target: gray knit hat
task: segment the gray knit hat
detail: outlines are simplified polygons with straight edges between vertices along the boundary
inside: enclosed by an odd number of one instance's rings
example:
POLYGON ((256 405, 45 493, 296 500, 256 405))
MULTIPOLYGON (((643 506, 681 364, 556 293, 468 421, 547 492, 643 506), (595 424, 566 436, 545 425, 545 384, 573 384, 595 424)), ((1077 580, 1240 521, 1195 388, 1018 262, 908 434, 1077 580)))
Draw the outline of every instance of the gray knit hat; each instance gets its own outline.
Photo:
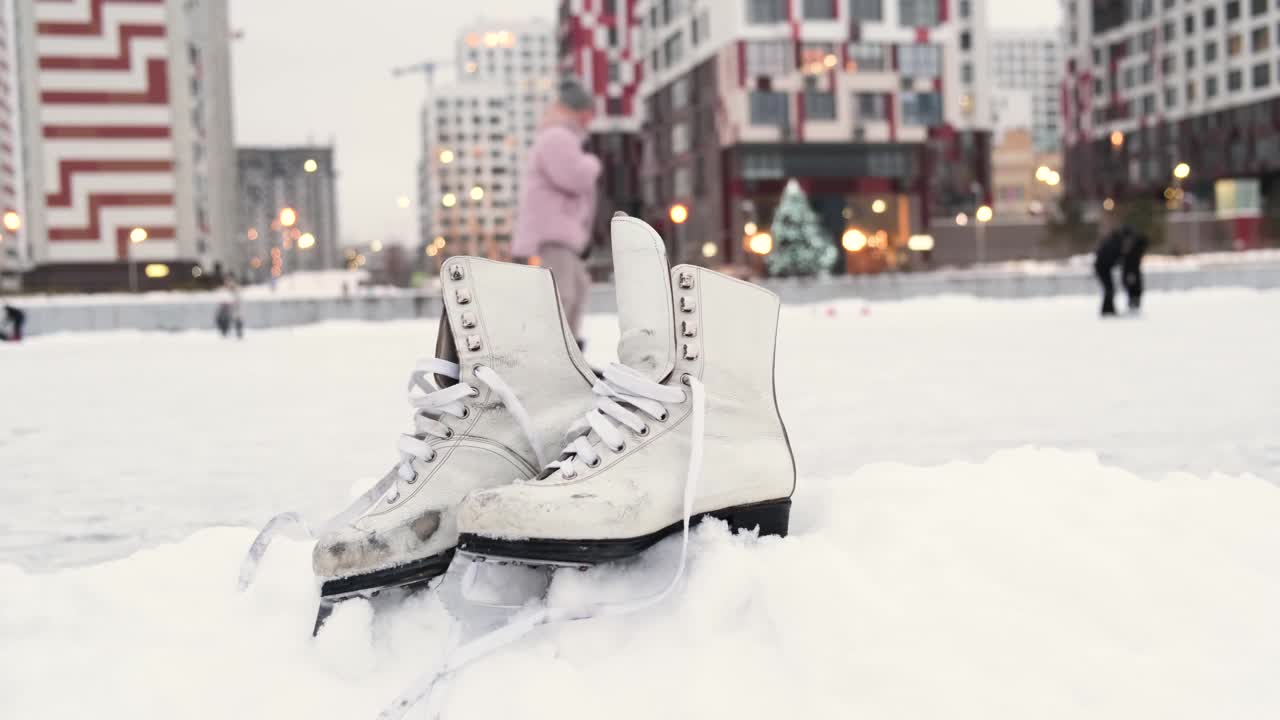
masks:
POLYGON ((575 111, 588 110, 594 108, 594 100, 591 95, 575 77, 562 77, 558 85, 558 102, 563 106, 575 111))

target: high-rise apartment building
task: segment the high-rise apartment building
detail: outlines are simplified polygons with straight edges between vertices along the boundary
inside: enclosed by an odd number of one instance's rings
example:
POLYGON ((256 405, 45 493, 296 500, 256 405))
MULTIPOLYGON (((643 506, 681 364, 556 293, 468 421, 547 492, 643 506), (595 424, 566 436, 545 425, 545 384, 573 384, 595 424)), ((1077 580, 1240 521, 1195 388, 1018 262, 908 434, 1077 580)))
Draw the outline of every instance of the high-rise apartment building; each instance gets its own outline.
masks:
POLYGON ((298 147, 245 147, 237 149, 238 169, 238 212, 235 230, 238 236, 228 268, 237 275, 261 282, 293 271, 332 269, 340 266, 340 243, 336 205, 334 151, 332 146, 302 146, 298 147), (287 225, 281 222, 281 213, 293 211, 287 225))
POLYGON ((1010 91, 1030 93, 1031 101, 1031 122, 1029 126, 1035 150, 1039 152, 1051 152, 1058 149, 1061 141, 1059 129, 1062 60, 1059 33, 1055 30, 1022 30, 1015 32, 1006 31, 991 33, 991 70, 997 94, 1010 91))
MULTIPOLYGON (((588 149, 602 159, 603 175, 600 183, 594 244, 607 248, 608 218, 617 209, 632 214, 641 213, 639 175, 642 158, 640 98, 638 92, 644 69, 644 57, 639 47, 641 18, 637 11, 639 0, 560 0, 558 25, 558 50, 560 75, 578 78, 596 99, 596 116, 591 129, 588 149)), ((603 265, 608 265, 609 253, 595 253, 593 260, 603 265)))
POLYGON ((677 259, 733 261, 742 256, 745 231, 753 226, 766 227, 787 179, 797 178, 836 243, 846 227, 856 227, 892 246, 905 245, 910 234, 928 226, 929 217, 953 215, 990 198, 990 102, 985 10, 982 0, 728 0, 721 2, 642 0, 634 8, 642 23, 644 68, 641 85, 644 155, 641 173, 644 216, 663 227, 677 259))
POLYGON ((461 29, 455 47, 456 85, 430 90, 421 118, 423 157, 419 167, 419 219, 423 247, 444 238, 444 254, 475 251, 494 257, 507 257, 520 170, 548 103, 553 99, 556 55, 553 25, 544 19, 500 20, 481 19, 461 29))
POLYGON ((26 234, 21 227, 21 215, 19 205, 17 168, 19 163, 16 141, 16 93, 12 83, 14 35, 11 2, 0 3, 0 217, 15 213, 9 223, 17 228, 6 227, 0 223, 0 291, 15 290, 20 286, 21 273, 24 269, 29 251, 25 240, 26 234))
MULTIPOLYGON (((1205 209, 1217 202, 1218 209, 1245 196, 1280 198, 1276 188, 1280 166, 1280 56, 1280 6, 1270 0, 1141 0, 1133 2, 1068 0, 1064 3, 1065 75, 1062 86, 1066 177, 1069 194, 1098 201, 1143 197, 1158 199, 1167 191, 1177 199, 1184 190, 1205 209)), ((1256 237, 1256 222, 1252 228, 1237 228, 1235 237, 1247 243, 1256 237)))
POLYGON ((17 58, 22 121, 25 198, 24 227, 32 270, 26 276, 27 286, 78 289, 120 288, 128 285, 129 261, 149 265, 142 286, 159 286, 199 275, 226 262, 233 250, 235 159, 232 141, 229 40, 226 0, 177 3, 163 0, 70 0, 16 3, 17 58))

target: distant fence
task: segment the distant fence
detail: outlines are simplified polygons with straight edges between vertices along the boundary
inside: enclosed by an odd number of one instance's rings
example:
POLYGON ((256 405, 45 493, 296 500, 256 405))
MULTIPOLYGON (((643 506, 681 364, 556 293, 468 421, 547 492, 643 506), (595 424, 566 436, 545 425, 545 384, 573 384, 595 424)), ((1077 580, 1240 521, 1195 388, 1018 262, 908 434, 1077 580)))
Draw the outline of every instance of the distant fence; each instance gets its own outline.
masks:
MULTIPOLYGON (((785 279, 764 282, 788 303, 830 302, 843 299, 896 300, 949 294, 1008 299, 1093 294, 1099 291, 1090 269, 1080 265, 1021 269, 996 268, 831 277, 805 280, 785 279)), ((38 335, 58 332, 132 329, 154 331, 172 331, 213 328, 218 299, 212 295, 171 294, 167 295, 93 297, 10 300, 28 313, 28 335, 38 335)), ((330 320, 381 321, 438 317, 440 300, 434 294, 404 292, 333 297, 258 296, 246 299, 242 305, 247 328, 294 326, 330 320)), ((1153 265, 1146 273, 1146 287, 1152 291, 1172 291, 1211 287, 1280 288, 1280 258, 1260 261, 1230 262, 1193 267, 1153 265)), ((589 303, 592 312, 614 312, 615 303, 612 285, 594 285, 589 303)))

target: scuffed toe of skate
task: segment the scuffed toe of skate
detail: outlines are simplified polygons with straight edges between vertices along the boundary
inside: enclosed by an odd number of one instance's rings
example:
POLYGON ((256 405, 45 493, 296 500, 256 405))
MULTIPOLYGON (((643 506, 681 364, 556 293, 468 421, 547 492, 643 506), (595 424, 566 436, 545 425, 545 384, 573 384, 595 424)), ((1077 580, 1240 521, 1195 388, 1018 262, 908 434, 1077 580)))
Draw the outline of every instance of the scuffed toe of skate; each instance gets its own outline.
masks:
POLYGON ((317 576, 332 578, 357 575, 411 562, 438 550, 442 520, 441 512, 432 510, 424 513, 403 524, 382 528, 365 529, 350 526, 319 539, 313 551, 313 570, 317 576))

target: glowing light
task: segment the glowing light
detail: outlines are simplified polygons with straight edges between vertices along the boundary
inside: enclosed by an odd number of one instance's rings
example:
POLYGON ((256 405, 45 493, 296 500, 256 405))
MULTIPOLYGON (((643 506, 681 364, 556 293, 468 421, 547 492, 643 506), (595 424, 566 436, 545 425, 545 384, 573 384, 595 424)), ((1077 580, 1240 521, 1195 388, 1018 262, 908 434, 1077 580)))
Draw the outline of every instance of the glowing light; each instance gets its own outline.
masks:
POLYGON ((1046 178, 1045 183, 1051 187, 1057 186, 1060 182, 1060 174, 1056 171, 1051 171, 1046 178))
POLYGON ((743 227, 743 231, 744 235, 749 236, 756 234, 758 231, 758 227, 756 223, 750 221, 745 223, 743 227))
POLYGON ((439 160, 442 164, 449 164, 453 162, 455 155, 453 151, 449 149, 445 149, 440 151, 438 156, 439 160))
POLYGON ((868 242, 867 236, 861 230, 854 228, 849 228, 843 234, 841 239, 842 247, 849 252, 858 252, 867 246, 868 242))
POLYGON ((967 213, 961 212, 956 215, 955 221, 958 226, 967 226, 969 219, 967 213))
POLYGON ((198 278, 203 275, 203 269, 199 266, 193 266, 191 269, 191 273, 193 277, 198 278))
POLYGON ((823 63, 826 68, 834 68, 839 62, 837 57, 833 54, 828 54, 823 58, 823 63))
POLYGON ((773 250, 773 240, 771 235, 767 232, 758 232, 750 237, 748 244, 748 249, 752 252, 759 255, 767 255, 773 250))
POLYGON ((401 209, 407 209, 410 205, 411 202, 409 196, 402 195, 397 198, 397 207, 401 209))
POLYGON ((477 47, 480 42, 480 38, 478 34, 474 33, 468 33, 466 37, 466 42, 468 46, 473 47, 477 47))
POLYGON ((470 189, 469 195, 472 200, 477 201, 483 199, 485 192, 481 186, 477 185, 470 189))
POLYGON ((1035 170, 1035 180, 1045 182, 1051 171, 1052 170, 1043 164, 1035 170))
POLYGON ((500 37, 498 33, 492 32, 487 32, 484 36, 484 44, 488 47, 496 47, 500 42, 500 37))
POLYGON ((881 214, 885 212, 887 206, 886 202, 882 199, 875 199, 871 206, 872 211, 877 214, 881 214))
MULTIPOLYGON (((1174 177, 1180 180, 1186 179, 1190 173, 1190 167, 1186 162, 1181 162, 1174 167, 1173 172, 1174 177)), ((6 214, 6 228, 8 225, 8 214, 6 214)))
POLYGON ((452 208, 457 204, 457 200, 456 196, 452 193, 447 193, 441 198, 441 203, 444 207, 448 208, 452 208))
POLYGON ((254 228, 250 228, 247 232, 247 237, 250 241, 254 241, 258 239, 259 235, 258 231, 254 228))
POLYGON ((349 260, 354 260, 357 255, 357 250, 349 248, 344 253, 345 257, 349 260))
POLYGON ((370 244, 370 250, 374 253, 380 252, 383 248, 383 243, 379 240, 373 240, 370 244))
POLYGON ((718 253, 718 246, 715 242, 707 241, 702 248, 702 253, 704 257, 709 258, 715 257, 718 253))
POLYGON ((981 223, 989 222, 993 216, 993 211, 989 206, 983 205, 978 208, 975 213, 975 218, 981 223))
POLYGON ((682 224, 687 221, 689 214, 688 208, 685 205, 677 203, 672 205, 669 212, 670 219, 676 224, 682 224))
POLYGON ((261 257, 255 256, 250 259, 250 266, 255 269, 260 268, 262 262, 261 257))
POLYGON ((311 233, 304 233, 298 238, 297 245, 299 249, 308 249, 314 246, 316 242, 314 235, 311 233))
POLYGON ((296 223, 298 218, 296 210, 290 207, 285 207, 280 210, 279 217, 280 224, 284 227, 293 227, 296 223))
POLYGON ((363 266, 367 263, 366 257, 362 254, 358 254, 354 260, 355 264, 358 266, 363 266))
POLYGON ((144 242, 148 239, 148 233, 144 228, 138 227, 134 227, 130 232, 129 238, 132 243, 136 244, 144 242))
POLYGON ((908 248, 913 251, 920 252, 927 252, 933 250, 935 243, 933 236, 926 234, 911 235, 908 239, 908 248))
POLYGON ((853 213, 852 208, 846 207, 842 209, 842 217, 847 220, 851 219, 853 217, 853 213))
POLYGON ((434 244, 429 244, 425 249, 425 254, 432 257, 436 256, 439 252, 439 248, 434 244))
POLYGON ((1110 135, 1110 142, 1113 147, 1118 148, 1124 145, 1125 139, 1124 133, 1118 130, 1115 130, 1110 135))
POLYGON ((1103 202, 1103 206, 1104 210, 1110 211, 1114 209, 1115 203, 1112 198, 1106 198, 1103 202))
POLYGON ((436 236, 433 241, 433 244, 439 248, 443 248, 446 244, 446 239, 442 236, 436 236))
POLYGON ((145 265, 144 274, 149 278, 162 278, 167 277, 170 273, 170 268, 167 264, 159 263, 145 265))
POLYGON ((304 171, 308 173, 312 173, 316 172, 318 168, 318 162, 314 159, 307 159, 304 163, 304 171))
POLYGON ((475 73, 478 68, 477 63, 473 62, 468 62, 465 66, 465 71, 468 73, 475 73))
POLYGON ((15 232, 21 228, 22 222, 20 215, 14 211, 6 211, 3 216, 3 223, 5 228, 15 232))

